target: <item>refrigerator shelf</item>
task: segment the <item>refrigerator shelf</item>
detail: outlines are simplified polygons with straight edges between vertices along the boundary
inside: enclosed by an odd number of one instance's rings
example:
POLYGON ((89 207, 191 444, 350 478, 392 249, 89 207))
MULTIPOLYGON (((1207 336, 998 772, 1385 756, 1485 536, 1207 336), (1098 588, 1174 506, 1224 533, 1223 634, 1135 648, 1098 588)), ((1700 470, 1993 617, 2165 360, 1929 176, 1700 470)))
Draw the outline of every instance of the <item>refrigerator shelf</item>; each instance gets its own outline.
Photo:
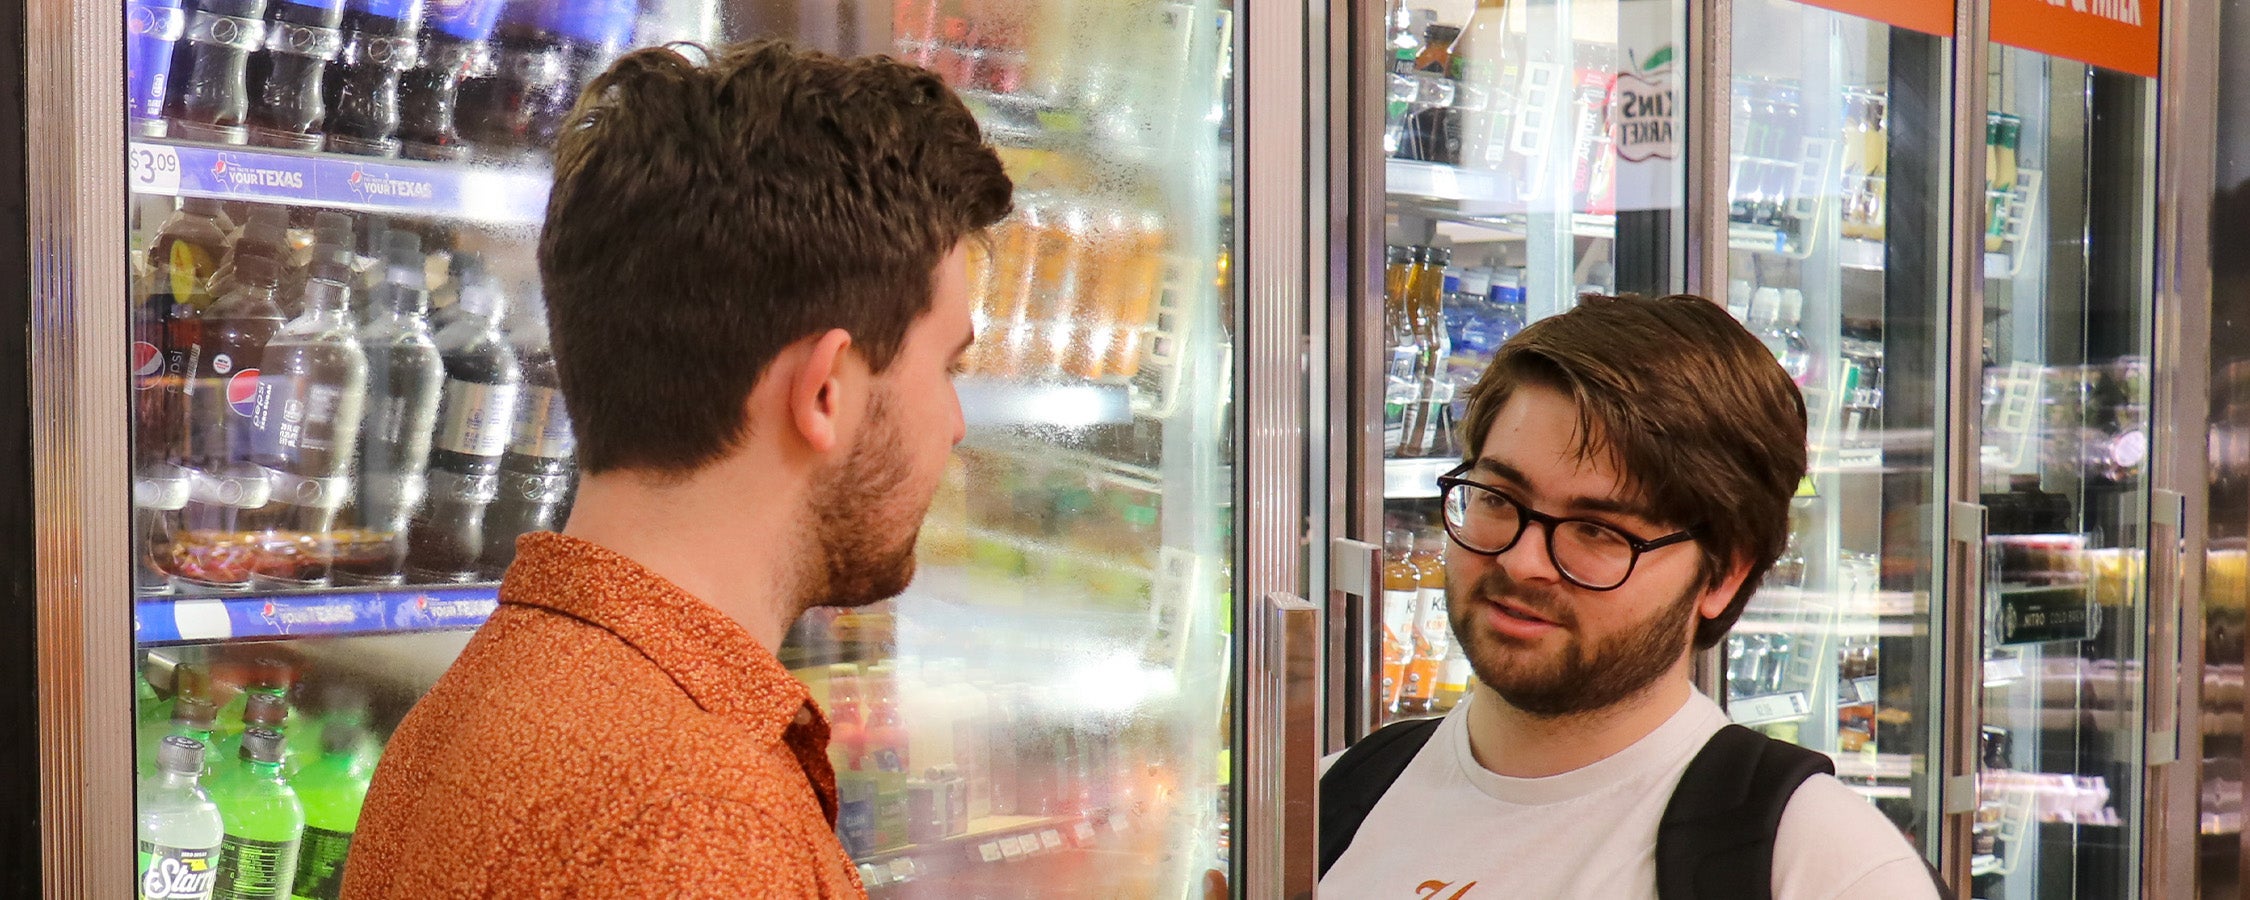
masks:
POLYGON ((1129 817, 1100 810, 1087 813, 1056 816, 996 815, 970 820, 966 832, 936 841, 909 845, 853 858, 869 888, 905 883, 922 874, 954 870, 968 865, 1011 863, 1030 857, 1093 846, 1106 834, 1124 834, 1130 830, 1129 817))
POLYGON ((441 588, 409 587, 221 595, 140 597, 135 600, 135 640, 138 647, 304 637, 336 637, 390 633, 471 630, 481 625, 497 607, 498 586, 489 584, 441 588))
POLYGON ((956 379, 955 386, 968 427, 1042 426, 1072 428, 1129 423, 1133 417, 1130 387, 1122 382, 1026 382, 970 376, 956 379))
MULTIPOLYGON (((1866 238, 1843 238, 1838 243, 1838 263, 1842 268, 1871 272, 1880 272, 1884 270, 1885 241, 1866 238)), ((1984 254, 1984 265, 1987 278, 2004 278, 2020 268, 2012 256, 2004 251, 1989 251, 1984 254)))
POLYGON ((240 147, 223 147, 165 141, 132 141, 127 150, 128 189, 137 194, 210 198, 348 210, 393 215, 453 219, 495 225, 537 225, 543 218, 550 181, 547 171, 240 147))

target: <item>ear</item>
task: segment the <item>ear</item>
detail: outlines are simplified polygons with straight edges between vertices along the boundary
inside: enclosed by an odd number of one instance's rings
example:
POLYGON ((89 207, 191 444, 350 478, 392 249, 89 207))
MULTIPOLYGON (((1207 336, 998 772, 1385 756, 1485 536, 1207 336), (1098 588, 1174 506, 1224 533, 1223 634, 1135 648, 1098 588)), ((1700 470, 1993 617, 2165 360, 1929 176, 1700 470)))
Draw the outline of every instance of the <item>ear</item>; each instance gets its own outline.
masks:
POLYGON ((846 413, 839 376, 852 340, 849 333, 841 329, 832 329, 813 339, 802 362, 796 369, 787 386, 789 419, 810 448, 819 453, 828 453, 837 448, 846 413))
POLYGON ((1714 619, 1723 614, 1736 596, 1747 577, 1751 563, 1746 559, 1737 558, 1718 583, 1703 592, 1697 602, 1699 621, 1714 619))

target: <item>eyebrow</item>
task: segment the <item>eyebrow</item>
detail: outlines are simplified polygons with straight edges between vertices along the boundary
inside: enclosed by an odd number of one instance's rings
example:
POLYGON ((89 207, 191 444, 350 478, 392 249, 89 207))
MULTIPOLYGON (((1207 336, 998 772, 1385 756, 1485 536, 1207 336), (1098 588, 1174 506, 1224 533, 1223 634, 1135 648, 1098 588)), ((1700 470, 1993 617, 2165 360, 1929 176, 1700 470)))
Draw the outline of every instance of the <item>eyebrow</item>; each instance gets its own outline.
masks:
MULTIPOLYGON (((1645 506, 1631 501, 1602 497, 1570 497, 1566 502, 1566 509, 1574 513, 1599 513, 1634 517, 1644 522, 1655 523, 1659 520, 1645 506)), ((1474 469, 1527 489, 1531 487, 1531 483, 1520 470, 1491 457, 1480 457, 1475 462, 1474 469)))

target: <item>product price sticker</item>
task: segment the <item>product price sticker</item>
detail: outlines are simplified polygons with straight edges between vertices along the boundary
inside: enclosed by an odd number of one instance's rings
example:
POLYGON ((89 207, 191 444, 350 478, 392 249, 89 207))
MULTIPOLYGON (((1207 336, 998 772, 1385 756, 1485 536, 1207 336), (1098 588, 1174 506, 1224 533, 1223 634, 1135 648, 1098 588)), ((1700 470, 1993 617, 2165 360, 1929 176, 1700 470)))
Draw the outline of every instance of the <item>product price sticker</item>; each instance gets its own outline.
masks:
POLYGON ((1096 834, 1094 827, 1090 822, 1081 821, 1075 825, 1073 830, 1076 837, 1081 844, 1088 844, 1095 840, 1096 834))
POLYGON ((1011 836, 1000 840, 1000 849, 1004 858, 1011 861, 1015 860, 1023 856, 1024 851, 1018 838, 1011 836))
POLYGON ((177 195, 180 184, 181 166, 178 152, 175 148, 163 145, 134 143, 128 149, 128 179, 130 189, 136 192, 169 195, 177 195))
POLYGON ((1042 847, 1049 850, 1060 848, 1064 844, 1060 833, 1054 829, 1049 829, 1040 833, 1038 838, 1042 847))
POLYGON ((1852 682, 1853 688, 1858 700, 1863 703, 1873 703, 1879 698, 1879 678, 1875 676, 1867 676, 1856 679, 1852 682))
POLYGON ((977 847, 979 854, 984 863, 997 862, 1003 860, 1003 853, 998 842, 986 842, 977 847))
POLYGON ((1751 725, 1801 718, 1810 712, 1809 700, 1805 692, 1799 691, 1780 694, 1738 699, 1730 702, 1728 708, 1729 716, 1736 724, 1751 725))

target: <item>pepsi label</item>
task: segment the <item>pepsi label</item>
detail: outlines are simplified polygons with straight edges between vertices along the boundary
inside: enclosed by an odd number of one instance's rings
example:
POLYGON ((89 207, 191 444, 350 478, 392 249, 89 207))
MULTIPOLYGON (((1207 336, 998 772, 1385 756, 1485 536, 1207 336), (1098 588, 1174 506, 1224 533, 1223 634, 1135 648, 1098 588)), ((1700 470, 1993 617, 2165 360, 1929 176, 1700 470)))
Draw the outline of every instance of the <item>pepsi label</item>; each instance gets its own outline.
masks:
POLYGON ((497 457, 507 450, 520 394, 521 384, 499 385, 469 382, 448 378, 443 389, 442 411, 433 448, 475 457, 497 457))
POLYGON ((557 388, 533 387, 528 390, 521 403, 510 451, 518 455, 548 459, 567 459, 573 456, 575 442, 563 397, 557 388))

